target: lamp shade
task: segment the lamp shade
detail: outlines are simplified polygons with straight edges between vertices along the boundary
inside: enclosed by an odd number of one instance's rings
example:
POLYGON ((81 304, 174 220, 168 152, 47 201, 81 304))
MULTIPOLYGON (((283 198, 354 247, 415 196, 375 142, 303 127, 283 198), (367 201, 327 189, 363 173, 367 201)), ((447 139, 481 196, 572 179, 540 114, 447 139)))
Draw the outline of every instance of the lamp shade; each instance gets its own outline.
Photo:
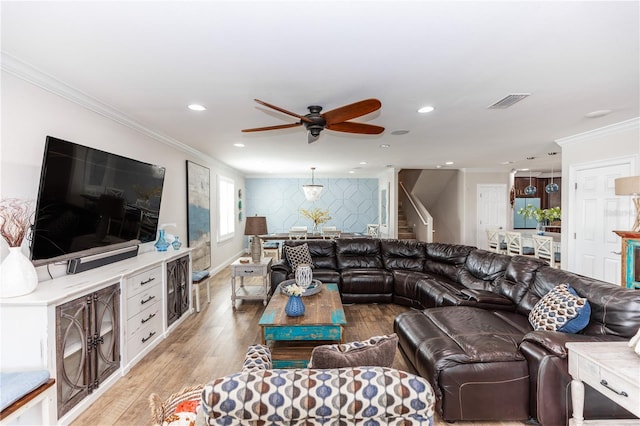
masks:
POLYGON ((304 192, 305 198, 309 201, 314 201, 318 200, 322 191, 323 187, 322 185, 309 184, 307 185, 303 185, 302 187, 304 192))
POLYGON ((323 185, 315 184, 314 179, 314 175, 315 167, 311 167, 312 175, 312 180, 311 184, 302 185, 303 190, 305 197, 308 201, 314 201, 318 200, 323 189, 323 185))
POLYGON ((244 235, 263 235, 268 233, 267 228, 266 217, 262 216, 251 216, 246 218, 245 228, 244 235))
POLYGON ((633 176, 620 178, 615 179, 615 195, 640 195, 640 176, 633 176))

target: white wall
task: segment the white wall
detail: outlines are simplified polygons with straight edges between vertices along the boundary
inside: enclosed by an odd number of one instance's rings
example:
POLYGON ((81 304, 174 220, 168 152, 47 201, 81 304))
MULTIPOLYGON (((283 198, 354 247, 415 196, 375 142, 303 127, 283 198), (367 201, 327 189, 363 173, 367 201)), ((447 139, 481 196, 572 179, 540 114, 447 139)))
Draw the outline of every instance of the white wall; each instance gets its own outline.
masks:
MULTIPOLYGON (((242 249, 244 222, 239 222, 236 238, 220 245, 215 242, 217 231, 217 218, 214 207, 218 205, 216 194, 216 176, 222 174, 235 180, 238 188, 244 189, 244 177, 237 171, 203 155, 199 156, 158 140, 131 127, 113 120, 7 72, 3 71, 1 78, 1 99, 0 194, 1 198, 15 197, 26 199, 36 199, 46 136, 50 135, 117 154, 166 167, 166 171, 160 215, 160 223, 177 222, 177 229, 167 229, 168 233, 179 235, 186 244, 187 225, 186 208, 186 159, 211 168, 212 241, 212 269, 223 267, 236 257, 242 249)), ((6 257, 7 249, 6 241, 0 240, 2 258, 6 257)), ((143 249, 151 249, 148 243, 143 249)), ((24 252, 28 252, 25 241, 24 252)))

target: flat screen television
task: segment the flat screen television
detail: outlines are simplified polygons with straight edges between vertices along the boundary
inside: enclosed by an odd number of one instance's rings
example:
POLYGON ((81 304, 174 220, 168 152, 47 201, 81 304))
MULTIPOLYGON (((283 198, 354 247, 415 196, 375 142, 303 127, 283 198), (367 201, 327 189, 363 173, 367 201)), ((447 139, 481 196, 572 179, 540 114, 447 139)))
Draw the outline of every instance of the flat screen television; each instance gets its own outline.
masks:
POLYGON ((49 261, 70 259, 74 253, 108 251, 111 246, 125 245, 152 241, 156 239, 165 168, 52 137, 47 135, 34 222, 31 246, 31 258, 35 265, 49 261))

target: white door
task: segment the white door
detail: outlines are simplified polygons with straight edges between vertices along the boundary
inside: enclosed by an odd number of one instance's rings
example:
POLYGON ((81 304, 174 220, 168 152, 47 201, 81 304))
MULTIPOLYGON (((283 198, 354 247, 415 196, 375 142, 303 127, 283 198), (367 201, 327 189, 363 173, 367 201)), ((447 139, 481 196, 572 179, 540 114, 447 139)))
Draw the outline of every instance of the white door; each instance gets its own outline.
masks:
POLYGON ((569 261, 572 271, 583 275, 617 284, 621 282, 621 242, 619 237, 612 231, 616 230, 628 230, 630 226, 630 197, 615 196, 615 185, 614 180, 619 177, 630 176, 632 169, 630 162, 590 167, 578 169, 575 174, 573 219, 574 227, 574 240, 569 242, 569 261))
POLYGON ((477 189, 477 248, 487 249, 487 243, 486 230, 493 228, 506 229, 507 225, 507 186, 504 184, 478 184, 477 189))

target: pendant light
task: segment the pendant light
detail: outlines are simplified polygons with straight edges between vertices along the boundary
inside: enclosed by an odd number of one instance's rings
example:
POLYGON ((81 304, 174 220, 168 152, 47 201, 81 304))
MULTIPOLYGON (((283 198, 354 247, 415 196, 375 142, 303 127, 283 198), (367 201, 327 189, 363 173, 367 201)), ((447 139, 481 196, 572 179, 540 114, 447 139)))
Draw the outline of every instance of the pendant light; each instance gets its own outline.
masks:
POLYGON ((526 188, 525 186, 524 193, 526 195, 532 195, 536 194, 537 190, 538 189, 534 186, 532 185, 531 168, 530 171, 530 179, 529 184, 526 188))
POLYGON ((302 186, 305 196, 308 201, 314 201, 318 200, 322 191, 323 187, 322 185, 318 185, 314 183, 314 175, 315 167, 311 167, 312 175, 312 184, 307 184, 302 186))
POLYGON ((558 192, 559 188, 558 184, 554 183, 553 178, 553 168, 552 166, 551 173, 551 181, 550 183, 546 185, 545 189, 546 193, 553 193, 558 192))

